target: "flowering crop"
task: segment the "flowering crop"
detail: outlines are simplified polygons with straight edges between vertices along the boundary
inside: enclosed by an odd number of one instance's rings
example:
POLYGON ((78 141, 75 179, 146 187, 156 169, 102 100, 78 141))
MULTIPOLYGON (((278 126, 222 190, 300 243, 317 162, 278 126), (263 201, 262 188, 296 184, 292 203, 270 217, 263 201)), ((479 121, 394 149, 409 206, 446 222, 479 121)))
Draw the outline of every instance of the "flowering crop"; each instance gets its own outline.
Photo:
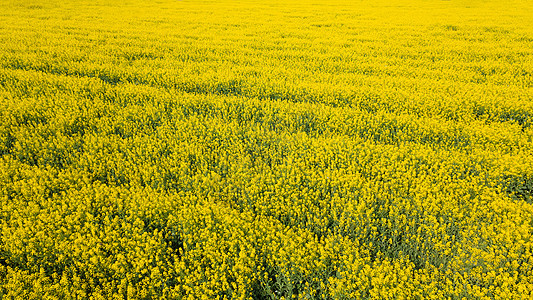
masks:
POLYGON ((0 0, 0 299, 530 299, 533 292, 533 1, 435 1, 413 0, 340 1, 290 0, 200 1, 0 0))

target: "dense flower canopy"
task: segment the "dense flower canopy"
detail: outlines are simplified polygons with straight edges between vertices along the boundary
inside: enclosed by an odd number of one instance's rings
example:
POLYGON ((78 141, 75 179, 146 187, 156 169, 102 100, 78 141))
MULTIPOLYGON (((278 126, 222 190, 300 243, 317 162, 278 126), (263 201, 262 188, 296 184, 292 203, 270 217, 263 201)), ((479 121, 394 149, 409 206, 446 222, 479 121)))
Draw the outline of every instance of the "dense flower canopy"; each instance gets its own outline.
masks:
POLYGON ((432 1, 414 0, 332 1, 260 0, 228 1, 0 0, 0 298, 19 299, 442 299, 525 299, 533 296, 533 1, 432 1))

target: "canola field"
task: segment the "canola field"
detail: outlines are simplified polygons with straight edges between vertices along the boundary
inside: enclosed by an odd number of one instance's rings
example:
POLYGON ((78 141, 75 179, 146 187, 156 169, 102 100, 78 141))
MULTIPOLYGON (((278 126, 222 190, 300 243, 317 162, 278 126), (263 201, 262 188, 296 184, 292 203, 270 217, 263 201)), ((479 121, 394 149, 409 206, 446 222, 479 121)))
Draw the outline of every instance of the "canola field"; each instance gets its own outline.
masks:
POLYGON ((365 1, 265 0, 219 1, 171 0, 0 0, 0 299, 533 299, 533 1, 450 0, 379 0, 365 1))

